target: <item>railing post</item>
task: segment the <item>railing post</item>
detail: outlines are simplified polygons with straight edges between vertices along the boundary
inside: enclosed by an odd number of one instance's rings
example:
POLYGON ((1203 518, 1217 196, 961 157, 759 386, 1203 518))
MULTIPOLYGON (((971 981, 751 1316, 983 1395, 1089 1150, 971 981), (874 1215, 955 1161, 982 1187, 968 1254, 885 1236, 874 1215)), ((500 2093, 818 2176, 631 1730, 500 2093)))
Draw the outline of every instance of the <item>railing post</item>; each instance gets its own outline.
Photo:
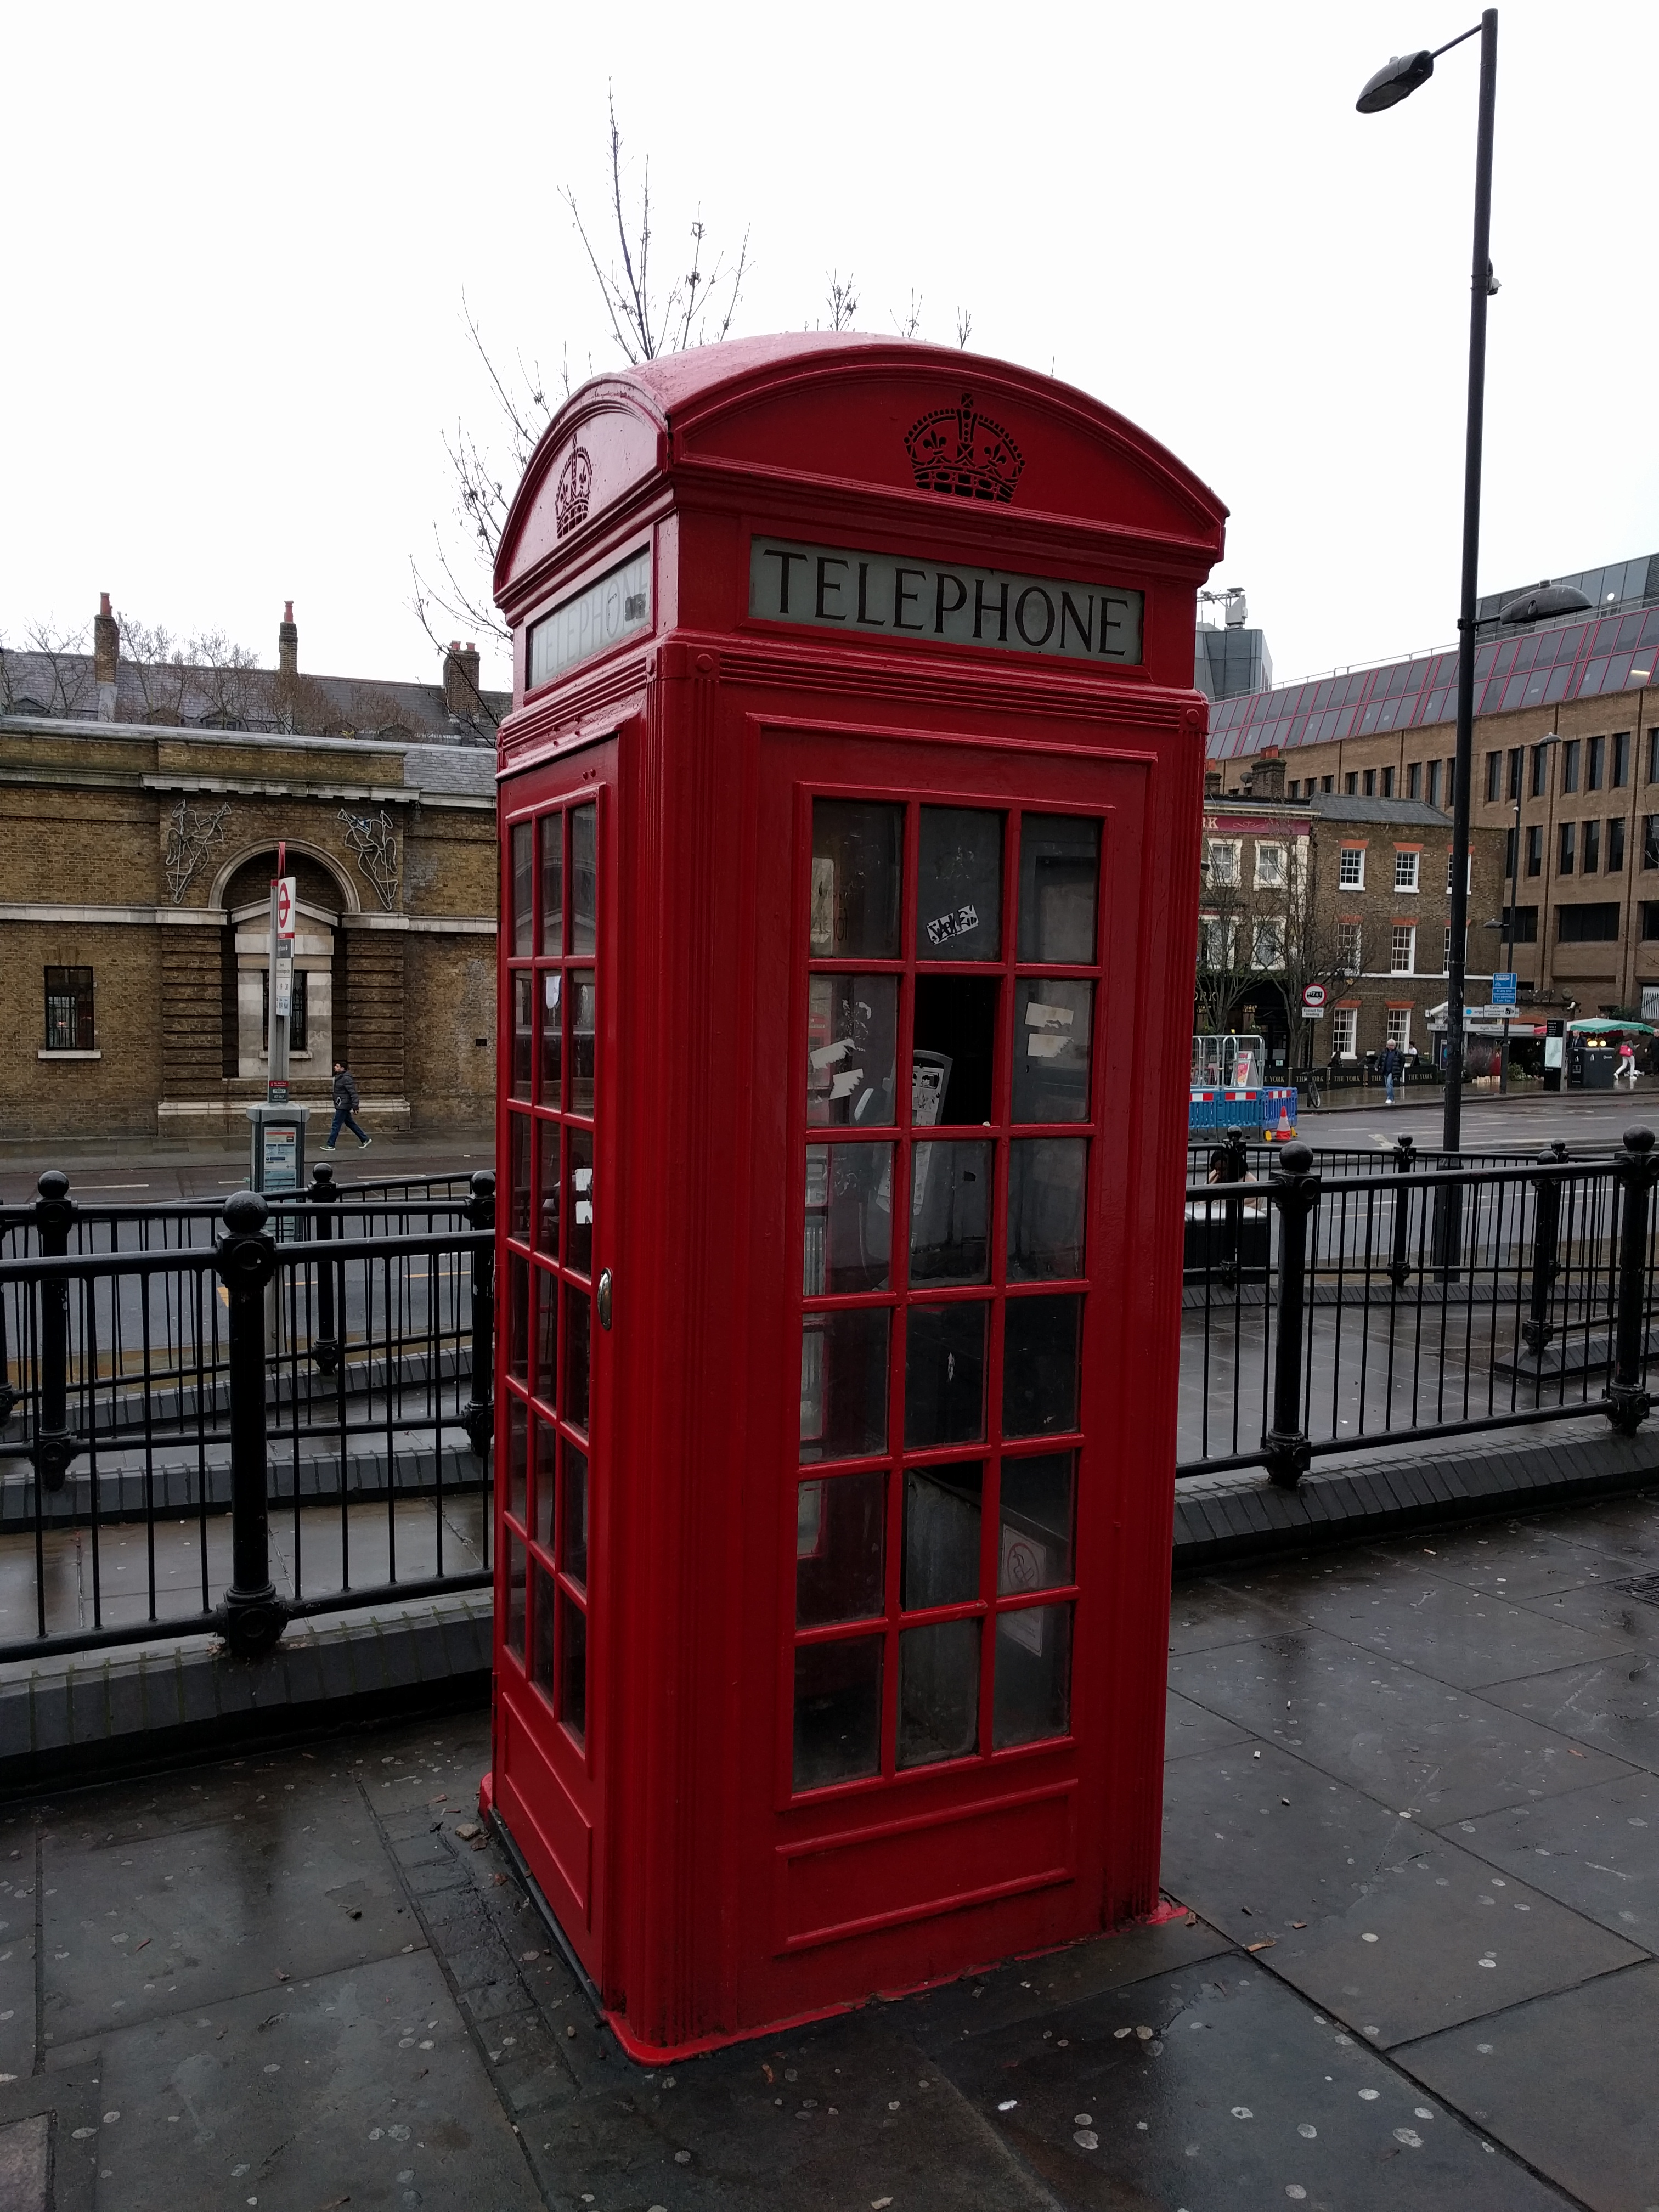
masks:
MULTIPOLYGON (((493 1245, 475 1249, 472 1257, 471 1296, 471 1396, 461 1416, 473 1451, 481 1460, 488 1460, 494 1431, 493 1383, 495 1256, 493 1245)), ((470 1176, 470 1195, 463 1209, 472 1229, 493 1231, 495 1225, 495 1177, 493 1170, 479 1170, 470 1176)))
MULTIPOLYGON (((340 1359, 340 1345, 336 1326, 334 1267, 327 1255, 320 1256, 317 1264, 317 1334, 311 1347, 313 1362, 324 1375, 333 1375, 340 1359)), ((339 1204, 341 1194, 334 1181, 333 1164, 319 1161, 313 1165, 311 1188, 307 1194, 314 1212, 313 1216, 314 1237, 325 1243, 332 1238, 332 1208, 339 1204)))
MULTIPOLYGON (((1558 1176, 1547 1176, 1535 1178, 1534 1227, 1529 1312, 1521 1328, 1523 1338, 1534 1359, 1540 1356, 1555 1332, 1549 1315, 1552 1291, 1561 1272, 1559 1243, 1562 1185, 1558 1176)), ((1558 1153, 1564 1157, 1565 1148, 1553 1145, 1540 1150, 1538 1164, 1547 1167, 1558 1164, 1558 1153)))
POLYGON ((215 1267, 227 1291, 228 1304, 228 1347, 232 1499, 232 1582, 218 1613, 222 1634, 239 1657, 258 1657, 276 1645, 286 1625, 287 1609, 275 1591, 270 1571, 267 1476, 267 1430, 264 1293, 276 1272, 276 1248, 265 1231, 269 1212, 264 1198, 248 1189, 228 1198, 222 1212, 228 1232, 216 1246, 215 1267))
POLYGON ((1278 1486, 1294 1489, 1310 1465, 1310 1442, 1301 1426, 1309 1224, 1321 1191, 1321 1177, 1312 1170, 1313 1154, 1308 1145, 1297 1141, 1284 1147, 1265 1189, 1279 1214, 1278 1311, 1273 1365, 1273 1425, 1262 1437, 1270 1480, 1278 1486))
MULTIPOLYGON (((1410 1191, 1396 1190, 1394 1203, 1391 1257, 1388 1273, 1396 1290, 1404 1286, 1411 1271, 1408 1256, 1409 1241, 1410 1191)), ((1410 1176, 1417 1165, 1413 1141, 1410 1135, 1402 1135, 1396 1140, 1395 1170, 1400 1176, 1410 1176)))
POLYGON ((1614 1156, 1613 1176, 1621 1194, 1619 1244, 1613 1375, 1602 1404, 1613 1426, 1623 1435, 1634 1435, 1651 1409, 1651 1397, 1640 1382, 1646 1355, 1647 1247, 1650 1194, 1659 1174, 1659 1161, 1653 1157, 1654 1132, 1638 1126, 1625 1132, 1623 1152, 1614 1156))
MULTIPOLYGON (((68 1468, 81 1448, 68 1425, 67 1398, 70 1285, 67 1278, 45 1280, 40 1285, 40 1389, 33 1454, 38 1479, 45 1490, 55 1492, 63 1488, 68 1468)), ((66 1174, 50 1170, 40 1176, 34 1212, 40 1256, 52 1258, 67 1255, 70 1230, 76 1212, 66 1174)))

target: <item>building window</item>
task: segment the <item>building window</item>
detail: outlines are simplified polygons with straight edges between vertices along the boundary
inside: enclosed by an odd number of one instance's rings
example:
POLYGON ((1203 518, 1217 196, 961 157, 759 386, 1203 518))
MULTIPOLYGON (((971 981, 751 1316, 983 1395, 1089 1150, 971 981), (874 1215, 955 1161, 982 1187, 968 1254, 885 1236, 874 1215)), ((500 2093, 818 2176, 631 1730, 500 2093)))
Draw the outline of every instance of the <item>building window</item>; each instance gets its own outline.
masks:
POLYGON ((1363 890, 1364 886, 1365 848, 1359 846, 1345 846, 1340 848, 1339 862, 1339 884, 1340 888, 1363 890))
POLYGON ((1581 872, 1590 875, 1600 871, 1601 823, 1599 820, 1587 820, 1583 824, 1581 872))
POLYGON ((1516 866, 1516 831, 1512 826, 1505 831, 1505 849, 1504 865, 1504 875, 1506 881, 1513 878, 1516 866))
POLYGON ((1537 798, 1544 795, 1547 787, 1547 765, 1548 749, 1546 745, 1537 744, 1532 748, 1530 769, 1530 796, 1537 798))
POLYGON ((1528 825, 1526 832, 1526 872, 1530 878, 1541 875, 1543 862, 1543 827, 1540 824, 1528 825))
POLYGON ((1438 759, 1427 763, 1426 799, 1430 805, 1437 808, 1439 805, 1441 775, 1441 763, 1438 759))
POLYGON ((1356 795, 1358 791, 1358 777, 1356 772, 1347 772, 1344 777, 1344 791, 1346 795, 1356 795))
MULTIPOLYGON (((1446 890, 1449 896, 1453 888, 1454 864, 1452 850, 1449 848, 1448 852, 1446 878, 1446 890)), ((1468 858, 1466 889, 1472 886, 1473 854, 1468 858)))
POLYGON ((1640 908, 1640 933, 1643 942, 1659 941, 1659 902, 1642 902, 1640 908))
POLYGON ((1415 850, 1409 851, 1396 849, 1395 859, 1395 888, 1396 891, 1415 893, 1419 890, 1419 854, 1415 850))
POLYGON ((1557 908, 1559 943, 1615 943, 1619 935, 1620 907, 1616 902, 1564 905, 1557 908))
POLYGON ((1358 921, 1345 921, 1339 924, 1339 966, 1341 971, 1349 975, 1357 975, 1361 972, 1362 955, 1362 927, 1358 921))
POLYGON ((1258 970, 1273 970, 1280 968, 1284 962, 1282 927, 1276 920, 1257 923, 1255 927, 1253 966, 1258 970))
POLYGON ((1486 755, 1486 797, 1488 802, 1496 802, 1501 794, 1502 762, 1504 757, 1500 752, 1492 751, 1486 755))
POLYGON ((1407 797, 1413 799, 1420 799, 1422 796, 1422 773, 1423 764, 1419 762, 1410 763, 1407 771, 1407 797))
POLYGON ((1333 775, 1324 775, 1321 781, 1321 792, 1326 794, 1334 794, 1334 780, 1333 775))
POLYGON ((1509 751, 1505 796, 1511 803, 1521 796, 1523 748, 1514 748, 1509 751))
POLYGON ((1357 1030, 1358 1008, 1351 1006, 1338 1006, 1333 1012, 1333 1057, 1352 1060, 1357 1057, 1357 1030))
POLYGON ((1612 738, 1612 761, 1611 786, 1614 788, 1624 788, 1629 781, 1631 732, 1615 732, 1612 738))
POLYGON ((1538 940, 1539 908, 1534 904, 1503 908, 1502 927, 1508 937, 1511 926, 1511 913, 1513 916, 1512 937, 1508 939, 1516 945, 1535 944, 1538 940))
POLYGON ((1646 781, 1650 783, 1659 781, 1659 725, 1656 725, 1649 732, 1646 781))
MULTIPOLYGON (((295 968, 292 977, 288 1041, 290 1053, 307 1052, 307 971, 295 968)), ((268 966, 262 974, 261 1052, 267 1051, 270 1031, 270 973, 268 966)))
POLYGON ((1622 871, 1625 862, 1626 824, 1623 817, 1611 818, 1607 823, 1607 850, 1606 866, 1608 872, 1622 871))
POLYGON ((1235 887, 1239 884, 1241 847, 1237 842, 1212 841, 1209 848, 1210 879, 1212 885, 1235 887))
POLYGON ((1576 825, 1569 821, 1560 823, 1559 831, 1558 875, 1570 875, 1574 872, 1576 838, 1576 825))
POLYGON ((1394 922, 1391 932, 1390 972, 1395 974, 1411 974, 1414 972, 1414 957, 1415 925, 1394 922))
POLYGON ((1645 869, 1659 868, 1659 815, 1650 815, 1643 818, 1643 852, 1642 866, 1645 869))
POLYGON ((1376 795, 1376 770, 1369 769, 1363 772, 1363 794, 1369 797, 1376 795))
POLYGON ((1449 811, 1455 803, 1456 763, 1455 757, 1445 761, 1445 777, 1446 806, 1449 811))
POLYGON ((1382 796, 1388 799, 1395 797, 1395 772, 1392 766, 1386 766, 1381 770, 1382 781, 1382 796))
POLYGON ((1606 748, 1606 738, 1599 735, 1591 737, 1588 741, 1586 757, 1586 789, 1591 793, 1603 787, 1606 748))
POLYGON ((1289 798, 1293 800, 1299 797, 1299 784, 1297 781, 1292 779, 1287 786, 1287 793, 1289 798))
POLYGON ((1403 1055, 1409 1049, 1410 1037, 1411 1009, 1403 1007, 1391 1007, 1387 1010, 1386 1023, 1387 1042, 1403 1055))
POLYGON ((1200 957, 1201 965, 1212 970, 1224 970, 1231 967, 1236 932, 1236 923, 1213 915, 1205 915, 1200 918, 1200 957))
POLYGON ((64 1051, 90 1052, 95 1048, 94 1019, 94 970, 89 967, 46 967, 45 971, 45 1048, 50 1052, 64 1051))
POLYGON ((1258 842, 1255 846, 1255 884, 1257 888, 1279 889, 1285 885, 1285 848, 1282 843, 1258 842))
POLYGON ((1564 794, 1577 792, 1579 783, 1580 740, 1574 738, 1565 741, 1561 746, 1562 763, 1560 789, 1564 794))

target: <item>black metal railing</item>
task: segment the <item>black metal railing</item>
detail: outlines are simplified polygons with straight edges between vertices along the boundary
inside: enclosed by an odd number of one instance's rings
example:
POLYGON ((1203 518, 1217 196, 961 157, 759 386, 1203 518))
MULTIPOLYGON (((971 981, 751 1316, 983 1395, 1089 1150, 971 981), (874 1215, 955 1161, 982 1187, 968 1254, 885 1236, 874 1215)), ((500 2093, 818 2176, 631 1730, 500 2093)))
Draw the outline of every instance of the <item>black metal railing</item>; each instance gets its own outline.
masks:
POLYGON ((324 1165, 301 1201, 276 1205, 244 1190, 215 1210, 191 1204, 160 1208, 80 1209, 61 1174, 42 1176, 34 1206, 8 1209, 0 1254, 0 1659, 216 1627, 244 1653, 267 1647, 289 1618, 489 1582, 495 1176, 483 1170, 456 1188, 337 1189, 324 1165))
POLYGON ((1469 1154, 1422 1158, 1405 1139, 1389 1154, 1364 1155, 1362 1173, 1297 1143, 1282 1148, 1258 1176, 1236 1146, 1214 1181, 1188 1185, 1177 1477, 1259 1465, 1277 1482, 1294 1486, 1315 1459, 1406 1437, 1423 1439, 1599 1413, 1631 1433, 1649 1413, 1648 1370, 1653 1346, 1655 1240, 1650 1194, 1658 1170, 1651 1132, 1634 1127, 1611 1157, 1571 1158, 1559 1143, 1526 1161, 1469 1154))

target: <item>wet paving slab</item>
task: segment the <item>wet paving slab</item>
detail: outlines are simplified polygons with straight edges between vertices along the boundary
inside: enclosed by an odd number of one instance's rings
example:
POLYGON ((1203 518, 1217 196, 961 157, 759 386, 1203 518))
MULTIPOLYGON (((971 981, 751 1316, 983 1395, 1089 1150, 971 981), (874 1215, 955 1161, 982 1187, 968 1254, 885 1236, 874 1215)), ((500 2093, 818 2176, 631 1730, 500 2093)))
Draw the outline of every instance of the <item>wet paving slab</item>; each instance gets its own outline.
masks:
POLYGON ((1051 2207, 1197 2212, 1289 2203, 1344 2212, 1659 2207, 1651 2053, 1659 2037, 1659 1782, 1648 1760, 1647 1644, 1620 1628, 1621 1591, 1659 1551, 1659 1509, 1646 1501, 1210 1577, 1174 1593, 1163 1916, 1143 1925, 663 2069, 635 2067, 601 2022, 473 1802, 489 1742, 487 1714, 397 1724, 0 1809, 0 2204, 31 2212, 196 2212, 196 2208, 597 2212, 970 2212, 1051 2207))

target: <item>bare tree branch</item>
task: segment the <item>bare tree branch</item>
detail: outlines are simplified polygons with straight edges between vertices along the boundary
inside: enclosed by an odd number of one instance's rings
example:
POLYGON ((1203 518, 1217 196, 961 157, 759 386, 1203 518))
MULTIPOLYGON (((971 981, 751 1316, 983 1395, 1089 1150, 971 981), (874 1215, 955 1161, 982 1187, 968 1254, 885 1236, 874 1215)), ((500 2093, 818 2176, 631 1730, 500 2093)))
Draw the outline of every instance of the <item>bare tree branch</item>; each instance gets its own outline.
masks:
POLYGON ((902 337, 908 340, 915 337, 920 324, 922 303, 921 297, 912 289, 908 309, 902 316, 893 316, 895 326, 902 337))
POLYGON ((956 312, 957 340, 959 349, 965 349, 969 343, 972 324, 971 312, 958 306, 956 312))
POLYGON ((852 328, 859 307, 859 298, 853 273, 843 282, 833 269, 829 276, 825 303, 830 313, 830 328, 835 332, 852 328))

